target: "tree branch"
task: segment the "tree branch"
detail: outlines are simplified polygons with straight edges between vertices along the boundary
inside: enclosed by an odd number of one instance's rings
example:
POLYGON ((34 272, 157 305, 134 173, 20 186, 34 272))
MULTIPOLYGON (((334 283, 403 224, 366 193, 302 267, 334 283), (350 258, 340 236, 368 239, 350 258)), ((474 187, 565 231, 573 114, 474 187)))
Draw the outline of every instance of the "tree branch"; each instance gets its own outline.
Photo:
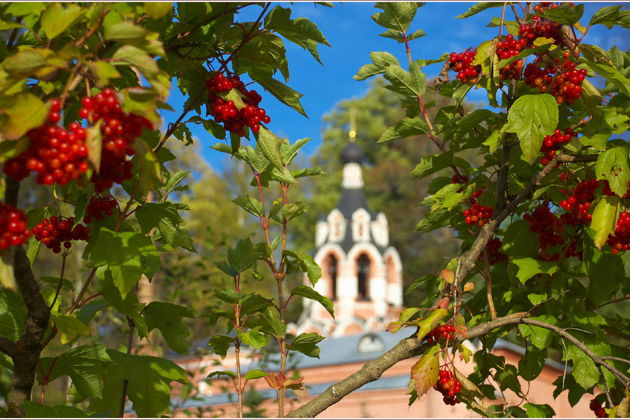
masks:
MULTIPOLYGON (((398 362, 423 353, 423 351, 429 346, 414 336, 401 340, 398 344, 378 358, 367 363, 358 371, 327 389, 321 394, 299 408, 288 413, 287 417, 314 417, 339 401, 345 396, 364 385, 380 378, 383 373, 398 362)), ((605 362, 603 357, 597 356, 580 341, 559 327, 529 318, 529 312, 520 312, 508 315, 489 322, 478 325, 456 336, 458 340, 472 339, 484 335, 497 328, 509 325, 524 324, 533 325, 551 330, 574 344, 588 356, 598 365, 609 370, 624 384, 628 384, 629 380, 625 375, 605 362)))
POLYGON ((4 337, 0 337, 0 350, 11 357, 15 354, 15 343, 8 339, 4 337))

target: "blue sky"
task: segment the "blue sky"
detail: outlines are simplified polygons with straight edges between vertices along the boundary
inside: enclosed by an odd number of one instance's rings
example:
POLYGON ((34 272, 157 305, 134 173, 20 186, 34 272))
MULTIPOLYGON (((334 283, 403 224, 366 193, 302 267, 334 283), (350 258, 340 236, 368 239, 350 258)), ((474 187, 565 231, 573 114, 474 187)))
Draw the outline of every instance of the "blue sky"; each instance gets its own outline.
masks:
MULTIPOLYGON (((279 102, 261 88, 257 89, 263 97, 262 106, 272 118, 269 128, 281 137, 288 137, 291 141, 309 136, 313 139, 303 150, 305 155, 312 156, 319 146, 324 115, 334 109, 335 104, 344 99, 362 96, 369 89, 369 81, 356 82, 352 77, 362 65, 370 62, 369 53, 373 51, 387 51, 395 55, 402 64, 406 62, 404 47, 393 40, 378 36, 384 29, 374 23, 370 16, 378 11, 371 2, 357 2, 335 3, 334 9, 308 2, 298 3, 276 3, 293 9, 292 17, 306 17, 316 23, 333 47, 319 47, 323 67, 306 51, 290 42, 285 42, 290 71, 289 85, 304 95, 302 103, 308 115, 308 119, 279 102)), ((433 2, 419 9, 410 30, 423 29, 428 35, 411 43, 413 59, 439 58, 445 52, 461 51, 469 47, 474 47, 498 34, 498 28, 485 27, 492 17, 501 15, 501 7, 492 8, 467 19, 455 18, 476 3, 464 2, 433 2)), ((628 32, 617 28, 609 30, 600 24, 590 30, 584 42, 599 45, 607 49, 614 45, 623 50, 628 50, 628 32)), ((219 141, 203 130, 192 126, 194 136, 201 142, 202 155, 214 169, 220 170, 227 156, 209 148, 219 141)), ((594 11, 601 7, 616 3, 586 3, 582 23, 587 23, 594 11)), ((169 99, 169 104, 176 110, 182 110, 182 96, 175 93, 169 99)), ((246 21, 255 19, 259 8, 251 8, 251 13, 242 13, 236 20, 246 21)), ((429 77, 437 75, 442 64, 425 67, 429 77)), ((483 91, 469 93, 469 99, 473 101, 484 100, 483 91)), ((163 112, 165 124, 172 121, 179 115, 171 112, 163 112)), ((506 12, 506 20, 513 20, 509 8, 506 12)))

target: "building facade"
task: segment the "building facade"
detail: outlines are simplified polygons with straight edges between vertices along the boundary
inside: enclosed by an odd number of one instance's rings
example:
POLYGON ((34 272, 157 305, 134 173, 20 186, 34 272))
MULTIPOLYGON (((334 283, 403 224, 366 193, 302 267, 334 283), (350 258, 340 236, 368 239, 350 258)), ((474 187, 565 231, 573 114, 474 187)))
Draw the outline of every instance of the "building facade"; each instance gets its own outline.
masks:
POLYGON ((372 331, 384 330, 388 323, 396 319, 402 306, 402 264, 397 250, 389 245, 389 233, 387 217, 382 213, 373 213, 367 205, 362 174, 363 150, 355 143, 350 141, 340 156, 344 164, 340 199, 336 207, 324 218, 320 219, 316 226, 316 247, 314 260, 322 268, 322 277, 315 285, 316 290, 333 301, 335 309, 334 320, 318 303, 304 299, 305 310, 296 328, 297 332, 317 332, 329 338, 372 331))

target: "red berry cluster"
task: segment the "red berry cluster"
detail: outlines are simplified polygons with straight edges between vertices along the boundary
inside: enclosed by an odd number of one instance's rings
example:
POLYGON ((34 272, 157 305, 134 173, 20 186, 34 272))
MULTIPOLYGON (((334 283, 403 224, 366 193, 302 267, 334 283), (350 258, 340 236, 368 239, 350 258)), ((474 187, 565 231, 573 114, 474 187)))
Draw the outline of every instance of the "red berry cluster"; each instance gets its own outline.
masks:
POLYGON ((570 196, 565 200, 560 201, 559 205, 570 213, 562 214, 562 220, 564 224, 577 225, 590 223, 592 217, 589 213, 590 207, 595 198, 595 193, 601 183, 597 179, 589 179, 580 182, 574 189, 570 196))
POLYGON ((622 251, 626 251, 630 250, 630 213, 623 211, 620 215, 617 221, 616 227, 615 231, 613 235, 609 236, 607 243, 612 249, 612 253, 616 255, 617 254, 622 251))
POLYGON ((132 164, 126 157, 134 155, 135 151, 132 145, 134 141, 141 133, 143 128, 152 129, 152 124, 144 117, 124 112, 121 108, 115 89, 107 88, 93 97, 83 97, 82 102, 82 107, 79 113, 82 118, 93 124, 102 120, 100 128, 103 136, 100 171, 92 176, 96 191, 100 192, 111 188, 114 183, 121 183, 126 180, 132 178, 132 164))
POLYGON ((226 130, 241 136, 245 136, 245 126, 249 127, 255 134, 259 131, 261 122, 267 124, 271 121, 270 117, 266 115, 266 111, 258 106, 262 99, 260 95, 254 90, 249 91, 245 88, 245 84, 240 80, 239 76, 225 77, 221 72, 216 72, 205 84, 209 92, 210 110, 211 115, 213 115, 216 122, 223 122, 226 130), (229 100, 227 101, 219 95, 223 92, 228 92, 234 88, 243 95, 243 102, 247 105, 239 110, 233 101, 229 100))
POLYGON ((30 140, 28 148, 19 155, 8 160, 4 166, 4 172, 19 182, 29 175, 32 170, 38 173, 36 180, 39 184, 48 185, 57 184, 64 185, 71 181, 79 178, 88 168, 87 158, 88 152, 85 142, 87 131, 76 122, 70 124, 69 131, 62 127, 55 125, 60 119, 61 104, 57 99, 53 99, 47 123, 26 133, 30 140))
POLYGON ((0 203, 0 250, 5 249, 11 246, 15 246, 23 244, 31 235, 31 231, 27 227, 27 218, 24 212, 18 209, 13 206, 0 203))
POLYGON ((436 327, 427 334, 427 341, 430 345, 442 339, 447 342, 452 342, 454 339, 455 327, 452 325, 441 325, 436 327))
POLYGON ((605 410, 597 399, 593 399, 590 403, 589 407, 595 414, 597 418, 607 418, 609 417, 605 410))
POLYGON ((486 224, 492 216, 494 211, 494 206, 483 206, 477 202, 476 198, 477 199, 482 192, 483 191, 476 191, 472 194, 472 198, 469 200, 471 204, 470 208, 463 211, 466 223, 470 225, 475 225, 482 226, 486 224))
POLYGON ((62 245, 68 250, 72 245, 71 240, 83 240, 87 241, 89 236, 89 230, 86 225, 79 224, 73 228, 74 222, 74 217, 66 218, 53 216, 49 219, 45 219, 33 228, 33 232, 37 240, 41 242, 56 253, 60 253, 62 245))
MULTIPOLYGON (((507 262, 508 260, 506 255, 500 251, 502 245, 502 241, 498 238, 493 238, 488 241, 486 247, 486 251, 489 265, 494 265, 501 262, 507 262)), ((485 262, 485 258, 484 255, 480 255, 479 260, 485 262)))
POLYGON ((439 369, 439 379, 434 388, 442 394, 444 403, 448 405, 454 405, 461 402, 457 396, 461 390, 461 384, 455 376, 454 373, 449 370, 445 369, 439 369))
MULTIPOLYGON (((496 52, 499 59, 506 59, 518 55, 523 48, 527 45, 527 41, 524 39, 515 39, 513 35, 509 34, 497 43, 497 47, 496 52)), ((524 64, 523 60, 519 59, 504 67, 499 70, 501 80, 520 79, 524 64)))
POLYGON ((561 257, 559 253, 552 253, 551 248, 562 245, 565 241, 560 235, 564 230, 564 225, 560 219, 556 215, 552 213, 549 207, 549 202, 545 202, 534 210, 532 214, 525 214, 524 218, 529 224, 530 230, 538 235, 540 247, 539 256, 542 260, 549 261, 557 260, 561 257))
POLYGON ((463 83, 468 83, 472 84, 476 83, 479 74, 481 70, 481 66, 473 66, 471 65, 474 60, 476 53, 476 49, 468 49, 461 53, 451 53, 449 57, 450 68, 458 73, 457 78, 463 83))
MULTIPOLYGON (((545 65, 538 59, 527 65, 524 72, 525 82, 530 86, 537 88, 544 93, 546 92, 554 96, 559 104, 565 103, 571 104, 580 97, 583 89, 582 84, 587 74, 586 69, 577 70, 575 61, 566 60, 558 67, 554 65, 545 65)), ((569 55, 565 52, 565 59, 569 55)))
POLYGON ((550 161, 554 159, 556 155, 556 151, 560 148, 563 143, 569 142, 572 138, 577 136, 576 132, 569 128, 566 128, 563 133, 560 129, 556 129, 553 135, 548 135, 544 137, 543 143, 541 146, 540 152, 544 153, 544 155, 540 160, 541 165, 547 165, 550 161))
POLYGON ((526 46, 532 46, 535 39, 541 37, 554 39, 558 44, 561 40, 560 31, 561 25, 560 23, 536 16, 532 17, 533 22, 521 24, 519 28, 519 34, 521 38, 526 40, 526 46))
POLYGON ((468 176, 455 174, 455 175, 452 176, 451 180, 451 184, 464 184, 468 182, 469 180, 468 176))
POLYGON ((100 220, 104 218, 113 214, 114 210, 118 205, 118 202, 113 197, 109 196, 93 196, 87 206, 85 212, 86 214, 83 219, 84 223, 88 224, 95 220, 100 220))

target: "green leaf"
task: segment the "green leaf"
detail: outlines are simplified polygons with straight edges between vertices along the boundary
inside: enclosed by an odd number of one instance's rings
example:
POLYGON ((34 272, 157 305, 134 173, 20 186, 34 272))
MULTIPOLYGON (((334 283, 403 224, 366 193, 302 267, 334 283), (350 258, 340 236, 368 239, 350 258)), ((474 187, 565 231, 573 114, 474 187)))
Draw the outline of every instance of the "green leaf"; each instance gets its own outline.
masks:
POLYGON ((481 2, 474 5, 468 9, 468 11, 461 15, 457 16, 457 18, 466 18, 474 15, 480 12, 489 8, 498 7, 503 7, 504 3, 481 2))
POLYGON ((216 289, 212 292, 217 298, 227 303, 237 303, 239 300, 239 295, 235 290, 231 289, 216 289))
POLYGON ((263 297, 255 293, 250 293, 238 299, 241 306, 241 315, 246 315, 255 313, 259 312, 272 305, 271 300, 263 297))
POLYGON ((288 221, 294 218, 306 213, 307 209, 305 204, 301 202, 295 203, 288 203, 282 207, 282 217, 288 221))
POLYGON ((24 409, 26 417, 33 418, 84 418, 89 417, 88 413, 76 407, 67 405, 57 405, 53 406, 40 404, 30 401, 26 401, 22 403, 22 409, 24 409))
POLYGON ((523 95, 516 100, 508 112, 508 122, 505 127, 505 131, 517 134, 524 157, 528 162, 532 163, 537 157, 545 135, 551 134, 558 124, 558 107, 554 97, 548 94, 538 94, 534 95, 523 95))
POLYGON ((619 197, 613 196, 602 196, 596 205, 593 211, 590 227, 595 232, 594 241, 595 246, 600 250, 606 242, 610 234, 614 232, 617 219, 619 213, 620 201, 619 197))
POLYGON ((153 151, 143 139, 136 139, 133 144, 133 146, 136 152, 133 159, 135 174, 138 184, 138 192, 144 196, 152 190, 163 184, 163 179, 159 160, 153 151))
POLYGON ((443 319, 448 316, 448 310, 439 308, 434 310, 428 315, 424 317, 413 322, 418 328, 417 336, 419 340, 423 339, 430 331, 441 323, 443 319))
POLYGON ((257 78, 256 81, 266 90, 284 104, 295 110, 306 117, 308 117, 303 108, 300 102, 300 99, 303 95, 281 82, 272 78, 262 79, 264 78, 257 78))
POLYGON ((630 179, 630 167, 628 163, 629 153, 629 149, 625 146, 618 146, 605 151, 598 156, 595 166, 596 179, 607 180, 611 189, 617 196, 622 197, 628 192, 628 187, 630 179))
POLYGON ((100 120, 91 126, 86 129, 86 139, 85 143, 88 150, 88 154, 87 158, 89 163, 91 163, 94 169, 95 173, 99 174, 102 157, 102 135, 101 128, 102 120, 100 120))
POLYGON ((312 285, 315 285, 321 277, 321 269, 314 260, 313 257, 308 254, 298 254, 292 251, 287 250, 283 252, 285 256, 290 259, 300 272, 306 273, 308 278, 312 285))
POLYGON ((517 277, 521 282, 523 284, 532 277, 538 274, 545 274, 552 275, 558 271, 558 265, 553 262, 542 261, 534 258, 520 258, 518 259, 513 259, 511 262, 518 266, 518 270, 517 277))
POLYGON ((173 9, 173 4, 169 2, 145 2, 144 5, 145 12, 153 19, 158 19, 163 17, 170 13, 173 9))
POLYGON ((257 369, 253 369, 251 370, 247 371, 244 376, 245 381, 246 380, 250 380, 257 379, 269 375, 265 372, 261 370, 257 369))
POLYGON ((8 288, 0 288, 0 336, 8 339, 12 341, 16 341, 19 339, 23 332, 27 316, 27 309, 23 301, 22 296, 8 288))
POLYGON ((318 43, 330 46, 327 40, 315 24, 306 18, 302 17, 290 20, 291 10, 280 6, 277 6, 269 12, 265 18, 265 28, 273 30, 294 43, 309 51, 317 61, 321 63, 317 47, 318 43))
POLYGON ((43 55, 41 50, 27 49, 20 51, 5 59, 3 65, 3 69, 9 73, 16 76, 27 76, 32 74, 37 70, 47 65, 46 57, 43 55))
POLYGON ((372 18, 376 23, 383 27, 397 30, 401 32, 406 32, 416 13, 419 4, 412 2, 376 2, 375 7, 384 10, 373 15, 372 18))
POLYGON ((546 18, 560 23, 564 25, 573 25, 578 22, 583 15, 584 11, 584 4, 577 5, 565 4, 561 4, 559 7, 546 9, 539 13, 546 18))
POLYGON ((48 106, 37 97, 29 93, 21 93, 12 98, 11 104, 2 111, 8 117, 4 125, 0 134, 0 139, 3 137, 9 140, 17 140, 33 128, 41 126, 46 120, 48 115, 48 106))
POLYGON ((264 311, 261 311, 260 316, 253 321, 254 324, 261 327, 261 330, 277 338, 282 337, 286 334, 286 325, 279 317, 279 313, 274 309, 268 308, 264 311))
POLYGON ((553 418, 556 414, 552 407, 546 404, 539 404, 527 403, 523 405, 526 410, 527 416, 529 418, 553 418))
POLYGON ((237 376, 238 375, 234 372, 230 371, 221 371, 217 370, 210 373, 207 377, 207 379, 209 379, 215 376, 228 376, 232 378, 236 378, 237 376))
POLYGON ((436 384, 439 378, 439 358, 437 354, 441 347, 437 344, 426 351, 418 361, 411 367, 411 378, 414 382, 415 389, 418 397, 423 395, 436 384))
POLYGON ((408 308, 403 310, 399 316, 398 320, 390 323, 387 328, 387 332, 395 333, 401 329, 402 327, 406 325, 409 320, 417 313, 420 311, 420 308, 408 308))
POLYGON ((264 215, 263 204, 258 200, 249 196, 240 196, 232 201, 239 206, 249 213, 255 216, 259 217, 264 215))
POLYGON ((620 6, 612 6, 604 7, 596 11, 590 19, 589 26, 600 24, 605 25, 609 29, 617 25, 628 28, 628 15, 627 10, 621 10, 623 6, 619 5, 620 6))
MULTIPOLYGON (((49 380, 53 380, 61 376, 67 376, 71 378, 73 384, 83 396, 101 398, 103 389, 103 380, 102 378, 104 366, 111 361, 105 347, 100 344, 91 344, 93 345, 82 346, 71 349, 62 354, 57 360, 52 370, 49 380)), ((51 358, 47 358, 49 362, 53 363, 51 358)), ((42 359, 43 364, 46 360, 42 359)))
POLYGON ((122 396, 123 382, 127 382, 128 397, 133 402, 132 406, 138 417, 158 417, 169 409, 170 403, 170 393, 171 389, 169 385, 170 381, 186 382, 186 372, 171 360, 149 356, 130 355, 112 350, 107 351, 113 362, 105 374, 105 387, 102 400, 93 402, 93 407, 110 415, 115 415, 122 396))
MULTIPOLYGON (((523 337, 529 339, 534 346, 542 350, 547 348, 551 343, 553 337, 551 331, 541 327, 523 324, 518 324, 519 331, 523 337)), ((540 316, 529 318, 550 324, 555 325, 557 322, 556 318, 550 315, 542 315, 540 316)))
POLYGON ((310 138, 303 138, 295 141, 293 144, 289 145, 281 144, 280 149, 283 161, 285 165, 289 165, 293 160, 297 154, 300 149, 312 139, 310 138))
POLYGON ((138 330, 139 335, 142 337, 146 337, 148 333, 145 319, 141 316, 140 312, 144 305, 140 304, 135 293, 128 293, 124 299, 121 296, 120 292, 114 284, 111 274, 107 270, 104 274, 104 282, 101 293, 108 302, 115 308, 123 314, 129 317, 133 320, 134 324, 138 330))
POLYGON ((452 150, 444 153, 433 155, 426 156, 422 157, 412 172, 413 175, 419 178, 423 178, 441 170, 448 167, 452 164, 453 159, 453 155, 452 150))
POLYGON ((282 171, 284 167, 281 154, 280 153, 280 144, 284 142, 277 136, 266 128, 261 126, 260 131, 256 133, 257 145, 263 154, 278 170, 282 171))
POLYGON ((385 78, 392 84, 386 87, 393 91, 409 97, 414 97, 421 96, 424 92, 424 80, 418 78, 413 76, 408 72, 401 68, 400 66, 390 65, 385 69, 385 78))
POLYGON ((105 27, 104 38, 109 41, 122 41, 120 42, 146 37, 147 33, 148 33, 146 29, 140 26, 136 25, 130 21, 121 21, 111 25, 105 27))
POLYGON ((374 51, 369 54, 374 64, 367 64, 361 67, 353 78, 358 81, 363 80, 378 74, 384 73, 388 66, 392 65, 399 66, 398 60, 391 54, 387 52, 380 52, 374 51))
POLYGON ((382 143, 401 138, 413 136, 427 133, 429 130, 427 123, 419 117, 412 118, 405 118, 397 123, 394 127, 388 128, 379 139, 377 143, 382 143))
POLYGON ((540 349, 530 345, 527 349, 523 357, 518 362, 519 375, 527 381, 532 381, 538 377, 545 364, 545 359, 547 356, 547 349, 540 349))
POLYGON ((228 249, 228 262, 230 266, 240 273, 244 272, 256 263, 259 257, 259 255, 254 248, 253 244, 249 238, 248 238, 238 240, 236 247, 228 249))
POLYGON ((264 347, 267 343, 267 339, 264 333, 260 332, 258 327, 257 327, 249 331, 244 332, 237 330, 238 337, 244 344, 254 348, 260 348, 264 347))
POLYGON ((215 353, 223 358, 225 358, 230 345, 234 342, 234 338, 224 335, 216 335, 210 338, 209 343, 215 353))
POLYGON ((584 389, 588 389, 597 384, 600 377, 600 372, 592 359, 572 343, 568 343, 567 348, 567 358, 573 360, 573 369, 571 373, 579 385, 584 389))
POLYGON ((60 335, 60 340, 62 344, 67 344, 74 340, 77 337, 81 335, 86 336, 90 335, 90 327, 76 317, 76 315, 70 315, 55 313, 51 313, 51 320, 56 327, 60 335))
POLYGON ((53 39, 68 29, 83 12, 80 6, 69 3, 63 5, 59 3, 52 3, 43 14, 41 21, 41 26, 43 31, 49 39, 53 39))
POLYGON ((186 354, 188 347, 187 338, 189 334, 188 328, 182 318, 193 318, 194 316, 190 308, 166 302, 159 302, 153 301, 144 310, 144 315, 149 331, 157 328, 162 334, 169 346, 174 350, 181 354, 186 354))
POLYGON ((288 347, 291 350, 297 351, 306 355, 310 357, 319 358, 320 350, 317 344, 325 338, 316 333, 302 333, 295 338, 288 347))
POLYGON ((320 294, 315 290, 310 287, 303 285, 294 288, 291 292, 291 296, 301 296, 319 302, 327 311, 334 319, 334 309, 332 301, 328 298, 320 294))
POLYGON ((115 62, 120 62, 137 67, 144 76, 150 79, 158 75, 159 69, 156 63, 146 52, 141 49, 131 45, 124 45, 115 52, 112 58, 115 62))
POLYGON ((587 67, 606 79, 618 88, 620 92, 624 93, 625 95, 630 96, 630 81, 627 77, 614 67, 610 65, 588 61, 585 62, 587 67))

